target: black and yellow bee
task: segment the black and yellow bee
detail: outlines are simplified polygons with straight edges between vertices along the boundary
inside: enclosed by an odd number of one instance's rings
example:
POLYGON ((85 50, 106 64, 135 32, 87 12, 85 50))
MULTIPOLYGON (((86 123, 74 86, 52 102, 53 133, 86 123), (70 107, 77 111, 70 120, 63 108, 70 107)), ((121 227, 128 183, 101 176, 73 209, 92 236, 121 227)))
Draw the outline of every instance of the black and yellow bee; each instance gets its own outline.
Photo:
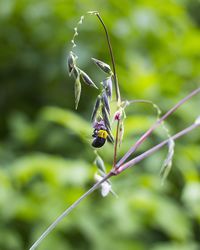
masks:
POLYGON ((105 143, 108 136, 108 132, 104 129, 102 128, 98 130, 96 129, 95 129, 92 136, 95 138, 92 143, 92 146, 96 148, 98 148, 102 147, 105 143))

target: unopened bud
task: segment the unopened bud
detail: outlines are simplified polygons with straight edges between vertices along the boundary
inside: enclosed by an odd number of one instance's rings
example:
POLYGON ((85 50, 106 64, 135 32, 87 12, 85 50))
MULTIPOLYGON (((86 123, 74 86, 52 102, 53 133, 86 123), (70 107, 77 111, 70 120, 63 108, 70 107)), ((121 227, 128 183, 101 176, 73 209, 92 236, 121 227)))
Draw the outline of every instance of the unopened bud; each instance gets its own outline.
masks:
POLYGON ((109 115, 105 107, 103 105, 102 107, 102 111, 103 119, 105 123, 106 128, 110 129, 111 127, 109 119, 109 115))
POLYGON ((96 100, 92 114, 91 119, 93 122, 95 120, 98 110, 100 106, 101 100, 101 96, 99 95, 96 100))
POLYGON ((103 86, 105 90, 108 97, 111 98, 112 96, 112 81, 111 77, 109 77, 104 80, 103 81, 103 86))
POLYGON ((105 92, 103 92, 102 96, 102 100, 103 104, 108 112, 109 115, 110 113, 110 107, 109 103, 108 98, 105 92))
POLYGON ((70 51, 67 61, 69 75, 71 76, 71 74, 75 66, 76 57, 74 55, 72 51, 70 51))
POLYGON ((118 120, 118 122, 121 118, 122 114, 122 110, 117 110, 114 115, 114 120, 118 120))
POLYGON ((108 74, 112 74, 112 71, 109 65, 105 63, 104 62, 94 58, 92 58, 92 59, 97 66, 103 71, 108 74))
POLYGON ((75 93, 75 109, 79 108, 78 107, 79 102, 81 94, 81 86, 80 79, 78 76, 75 81, 74 89, 75 93))
POLYGON ((85 72, 81 70, 80 73, 82 80, 88 85, 94 87, 98 89, 94 82, 92 80, 85 72))

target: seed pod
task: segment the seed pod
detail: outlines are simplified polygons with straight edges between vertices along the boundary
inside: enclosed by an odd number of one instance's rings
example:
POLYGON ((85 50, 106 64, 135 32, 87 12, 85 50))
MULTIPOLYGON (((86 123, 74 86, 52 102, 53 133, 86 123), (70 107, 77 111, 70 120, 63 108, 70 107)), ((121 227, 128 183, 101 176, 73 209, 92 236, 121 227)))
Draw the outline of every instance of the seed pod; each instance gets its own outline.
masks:
POLYGON ((107 95, 106 95, 104 91, 102 94, 102 102, 108 112, 109 116, 110 114, 110 107, 107 95))
POLYGON ((81 94, 81 86, 80 77, 78 76, 75 81, 74 89, 75 93, 75 109, 79 108, 78 107, 79 102, 81 94))
POLYGON ((112 143, 114 143, 114 138, 112 134, 111 129, 107 128, 108 135, 108 139, 107 140, 112 143))
POLYGON ((69 75, 71 76, 71 74, 75 66, 76 57, 74 55, 72 51, 70 51, 67 61, 69 75))
POLYGON ((100 170, 104 173, 106 173, 106 171, 103 159, 98 155, 97 156, 95 160, 95 164, 99 170, 100 170))
POLYGON ((105 123, 105 125, 107 129, 111 129, 111 127, 109 119, 109 115, 105 107, 105 106, 102 105, 102 113, 103 119, 105 123))
POLYGON ((112 96, 112 81, 111 77, 109 77, 104 80, 103 81, 103 86, 105 90, 108 97, 111 98, 112 96))
POLYGON ((112 74, 112 71, 109 65, 105 63, 104 62, 94 58, 92 58, 92 59, 97 66, 103 71, 108 74, 112 74))
POLYGON ((95 103, 91 118, 92 121, 94 121, 96 117, 98 111, 101 101, 101 97, 99 94, 98 96, 95 103))
POLYGON ((94 87, 98 89, 94 82, 92 80, 84 71, 80 70, 80 74, 83 81, 88 85, 94 87))

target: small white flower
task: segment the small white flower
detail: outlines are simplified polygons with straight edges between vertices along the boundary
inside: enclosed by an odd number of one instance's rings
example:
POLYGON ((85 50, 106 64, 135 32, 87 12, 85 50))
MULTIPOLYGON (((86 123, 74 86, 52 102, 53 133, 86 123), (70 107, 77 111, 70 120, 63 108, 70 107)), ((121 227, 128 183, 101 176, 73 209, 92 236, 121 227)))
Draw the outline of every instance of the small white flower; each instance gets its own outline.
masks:
MULTIPOLYGON (((104 197, 108 195, 111 190, 111 185, 106 181, 102 183, 101 186, 101 195, 104 197)), ((94 177, 97 182, 102 180, 103 178, 103 177, 97 174, 96 173, 94 177)))
POLYGON ((195 124, 200 125, 200 117, 199 115, 195 121, 195 124))

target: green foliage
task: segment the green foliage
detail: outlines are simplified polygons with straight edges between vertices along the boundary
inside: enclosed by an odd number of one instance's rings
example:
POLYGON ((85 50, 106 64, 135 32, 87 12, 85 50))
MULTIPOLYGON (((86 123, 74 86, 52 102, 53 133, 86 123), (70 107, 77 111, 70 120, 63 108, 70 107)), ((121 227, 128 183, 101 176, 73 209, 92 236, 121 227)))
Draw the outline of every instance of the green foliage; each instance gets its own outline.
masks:
MULTIPOLYGON (((115 0, 90 1, 32 0, 3 0, 0 2, 1 38, 0 51, 1 55, 0 68, 1 75, 0 92, 0 110, 1 114, 0 131, 0 212, 1 219, 0 228, 0 250, 27 249, 58 215, 94 183, 93 176, 96 169, 92 164, 95 158, 90 145, 92 132, 90 119, 97 93, 96 89, 83 84, 78 110, 74 112, 74 97, 73 80, 67 77, 67 54, 71 50, 73 30, 81 16, 89 10, 99 10, 110 32, 122 97, 130 100, 137 99, 149 99, 156 103, 165 111, 197 86, 199 80, 200 58, 199 1, 192 1, 124 0, 123 4, 115 0)), ((162 150, 132 169, 112 180, 114 191, 119 195, 118 199, 110 195, 104 199, 96 192, 87 199, 47 237, 38 249, 63 249, 128 250, 198 250, 200 242, 200 189, 199 180, 200 144, 199 129, 176 142, 173 170, 163 187, 158 175, 167 150, 162 150)), ((78 57, 80 68, 89 74, 96 84, 105 78, 105 74, 98 69, 90 58, 97 58, 110 64, 110 60, 102 28, 94 16, 86 15, 83 24, 79 26, 79 35, 75 38, 77 46, 75 50, 78 57)), ((126 113, 124 141, 118 154, 122 155, 135 141, 156 119, 156 115, 149 105, 141 104, 132 104, 126 113)), ((200 98, 196 97, 187 103, 170 118, 167 125, 172 135, 192 123, 199 114, 200 98)), ((158 129, 140 149, 138 153, 154 145, 166 137, 162 129, 158 129)), ((109 168, 112 163, 113 146, 108 143, 98 152, 109 168)))

